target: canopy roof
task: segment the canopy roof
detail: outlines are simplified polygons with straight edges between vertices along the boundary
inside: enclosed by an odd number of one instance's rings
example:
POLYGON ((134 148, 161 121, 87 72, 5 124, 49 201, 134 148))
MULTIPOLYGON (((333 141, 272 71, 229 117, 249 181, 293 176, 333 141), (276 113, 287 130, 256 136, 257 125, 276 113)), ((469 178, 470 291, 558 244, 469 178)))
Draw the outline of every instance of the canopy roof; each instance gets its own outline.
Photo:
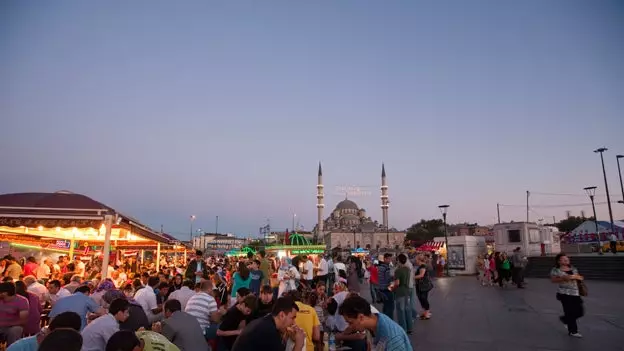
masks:
POLYGON ((114 228, 127 230, 134 234, 147 239, 166 244, 173 244, 172 240, 158 233, 137 220, 93 199, 81 194, 76 194, 66 191, 61 191, 52 193, 26 193, 4 194, 0 195, 0 227, 9 228, 8 232, 15 232, 14 228, 25 229, 24 234, 38 235, 33 231, 29 233, 28 229, 38 228, 42 235, 49 233, 54 236, 52 229, 73 228, 74 231, 80 230, 90 234, 101 227, 104 223, 104 216, 113 215, 115 219, 114 228))

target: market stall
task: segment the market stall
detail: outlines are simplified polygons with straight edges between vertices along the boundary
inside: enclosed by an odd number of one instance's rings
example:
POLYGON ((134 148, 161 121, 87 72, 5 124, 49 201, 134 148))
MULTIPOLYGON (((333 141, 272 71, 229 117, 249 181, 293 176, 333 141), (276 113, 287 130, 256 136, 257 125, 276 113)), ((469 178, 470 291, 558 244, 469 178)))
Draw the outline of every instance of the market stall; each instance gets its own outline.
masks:
MULTIPOLYGON (((71 256, 90 257, 102 255, 103 264, 105 268, 111 258, 110 253, 119 250, 156 250, 158 257, 163 246, 167 248, 174 246, 171 241, 138 221, 84 195, 64 191, 53 193, 25 193, 0 195, 0 241, 9 243, 9 251, 13 248, 34 250, 38 250, 40 256, 53 253, 71 256)), ((102 270, 105 278, 107 269, 102 270)))
POLYGON ((324 245, 314 245, 309 242, 309 240, 300 234, 294 233, 289 236, 289 245, 271 245, 266 248, 267 253, 272 253, 279 257, 287 257, 291 258, 295 256, 304 255, 308 256, 312 255, 314 259, 320 254, 324 254, 326 246, 324 245))

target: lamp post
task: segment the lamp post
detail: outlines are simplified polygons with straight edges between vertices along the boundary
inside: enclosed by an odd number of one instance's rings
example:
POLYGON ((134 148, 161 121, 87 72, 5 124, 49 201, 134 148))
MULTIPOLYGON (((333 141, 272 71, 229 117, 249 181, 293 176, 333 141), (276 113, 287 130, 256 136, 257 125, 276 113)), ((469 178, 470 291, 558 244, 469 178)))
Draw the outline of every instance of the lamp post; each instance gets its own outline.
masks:
POLYGON ((595 228, 598 238, 598 252, 601 256, 602 254, 602 248, 599 230, 597 221, 597 217, 596 213, 594 200, 595 196, 596 186, 590 186, 592 187, 588 187, 584 188, 584 189, 589 197, 592 204, 592 208, 594 217, 595 228))
POLYGON ((447 224, 447 213, 449 206, 450 205, 441 205, 439 206, 438 206, 442 214, 444 223, 445 248, 446 249, 445 272, 447 276, 449 275, 448 264, 448 245, 447 224))
POLYGON ((624 184, 622 178, 622 174, 620 166, 620 158, 624 158, 624 155, 616 155, 616 157, 618 169, 620 183, 622 195, 622 200, 618 201, 618 203, 623 203, 624 205, 624 184))
POLYGON ((191 245, 193 245, 193 241, 192 243, 193 237, 193 223, 196 218, 196 216, 195 215, 191 215, 190 218, 190 241, 191 245))
POLYGON ((611 204, 610 197, 607 180, 606 173, 603 156, 603 152, 609 150, 605 147, 594 150, 595 153, 600 153, 603 175, 604 176, 605 188, 606 195, 610 221, 610 230, 613 234, 614 230, 614 224, 611 204))

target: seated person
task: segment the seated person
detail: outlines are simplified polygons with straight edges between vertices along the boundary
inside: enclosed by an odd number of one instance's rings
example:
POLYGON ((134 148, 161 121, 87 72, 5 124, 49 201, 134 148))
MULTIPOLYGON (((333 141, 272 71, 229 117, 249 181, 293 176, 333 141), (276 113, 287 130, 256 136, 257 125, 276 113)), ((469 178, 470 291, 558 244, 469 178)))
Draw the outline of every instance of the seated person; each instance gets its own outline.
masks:
POLYGON ((248 294, 244 299, 229 309, 222 318, 221 323, 217 331, 217 335, 223 343, 224 348, 230 351, 237 337, 245 327, 247 318, 257 306, 257 299, 254 295, 248 294))

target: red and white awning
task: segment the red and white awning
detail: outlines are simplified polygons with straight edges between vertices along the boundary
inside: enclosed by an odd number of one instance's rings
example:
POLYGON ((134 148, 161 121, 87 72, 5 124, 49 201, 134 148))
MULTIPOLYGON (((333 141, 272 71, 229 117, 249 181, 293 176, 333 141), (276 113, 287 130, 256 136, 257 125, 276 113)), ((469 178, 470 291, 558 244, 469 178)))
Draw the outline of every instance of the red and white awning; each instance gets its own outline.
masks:
POLYGON ((417 250, 422 251, 437 251, 441 249, 444 245, 444 242, 428 241, 426 243, 417 248, 417 250))

